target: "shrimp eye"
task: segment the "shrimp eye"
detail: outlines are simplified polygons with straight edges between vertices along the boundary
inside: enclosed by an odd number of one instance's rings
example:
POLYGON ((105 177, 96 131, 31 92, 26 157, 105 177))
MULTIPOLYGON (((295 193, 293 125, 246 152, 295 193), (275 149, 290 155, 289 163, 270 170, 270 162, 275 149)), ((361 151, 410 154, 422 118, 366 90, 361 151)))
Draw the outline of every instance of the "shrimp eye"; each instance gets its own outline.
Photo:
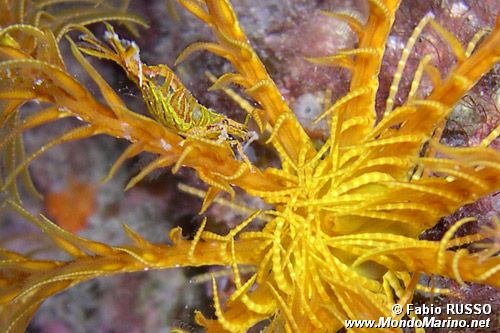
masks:
POLYGON ((198 121, 200 120, 202 115, 200 109, 199 105, 195 105, 195 106, 192 111, 192 118, 194 121, 198 121))

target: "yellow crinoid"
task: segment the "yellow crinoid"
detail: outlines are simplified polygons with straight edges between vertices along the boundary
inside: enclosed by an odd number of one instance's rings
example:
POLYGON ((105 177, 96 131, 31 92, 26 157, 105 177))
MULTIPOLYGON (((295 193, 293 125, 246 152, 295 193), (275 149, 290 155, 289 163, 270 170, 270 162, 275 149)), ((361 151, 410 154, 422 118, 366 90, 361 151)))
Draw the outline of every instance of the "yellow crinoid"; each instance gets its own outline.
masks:
MULTIPOLYGON (((71 260, 42 260, 3 249, 0 253, 0 329, 4 332, 22 332, 39 305, 50 296, 88 279, 125 272, 181 266, 229 265, 234 276, 235 290, 222 305, 213 276, 215 319, 207 319, 199 312, 196 321, 210 332, 245 331, 261 321, 269 320, 267 331, 334 332, 342 328, 346 319, 374 319, 391 316, 392 305, 410 303, 421 274, 445 276, 462 283, 473 282, 500 287, 500 260, 490 245, 476 248, 486 250, 473 253, 455 247, 482 241, 492 233, 485 232, 453 238, 459 227, 474 220, 468 217, 455 223, 439 241, 418 240, 421 233, 435 225, 440 218, 500 188, 500 154, 488 146, 500 133, 498 127, 476 147, 450 147, 439 142, 445 121, 453 107, 498 60, 500 55, 500 20, 488 35, 481 30, 465 48, 429 14, 422 19, 407 42, 392 84, 383 117, 377 121, 375 101, 379 85, 379 73, 386 44, 399 4, 396 0, 367 0, 369 10, 366 23, 344 13, 325 13, 346 22, 358 37, 358 47, 325 57, 308 59, 316 64, 347 67, 351 72, 349 92, 323 111, 320 117, 328 119, 329 133, 324 143, 314 144, 286 103, 247 39, 228 0, 177 0, 182 6, 212 29, 217 41, 192 44, 179 56, 181 62, 193 51, 207 50, 228 60, 236 71, 218 77, 214 87, 225 88, 232 83, 240 86, 256 107, 243 103, 280 159, 281 166, 261 168, 236 158, 231 147, 196 137, 185 136, 153 119, 131 111, 83 56, 80 49, 68 38, 73 54, 99 87, 106 103, 101 103, 66 70, 56 42, 68 30, 76 28, 93 38, 83 25, 94 21, 67 22, 58 30, 29 21, 3 22, 0 32, 0 87, 2 136, 0 146, 4 151, 8 174, 2 182, 2 190, 12 195, 3 202, 3 209, 12 209, 36 225, 70 256, 71 260), (129 182, 131 187, 154 169, 172 166, 175 172, 182 167, 191 168, 209 187, 205 197, 204 210, 222 190, 234 195, 235 186, 271 205, 273 209, 254 212, 225 236, 205 231, 205 219, 192 240, 184 239, 179 228, 170 229, 171 245, 150 243, 128 227, 124 230, 134 243, 121 246, 113 246, 76 236, 58 227, 44 217, 31 214, 21 205, 16 184, 17 175, 24 175, 31 161, 53 145, 101 134, 130 141, 130 145, 113 166, 109 176, 126 160, 146 150, 158 157, 129 182), (430 57, 424 57, 417 67, 407 100, 396 107, 395 97, 406 62, 416 40, 427 25, 449 44, 457 61, 445 75, 432 66, 430 57), (82 125, 55 138, 34 154, 21 160, 20 132, 65 117, 76 117, 82 125), (30 100, 39 100, 44 108, 21 118, 19 107, 30 100), (429 76, 433 90, 422 98, 418 88, 422 76, 429 76), (244 231, 258 217, 267 220, 260 231, 244 231), (253 274, 246 280, 240 273, 240 264, 254 267, 253 274)), ((12 11, 13 5, 0 4, 12 11)))

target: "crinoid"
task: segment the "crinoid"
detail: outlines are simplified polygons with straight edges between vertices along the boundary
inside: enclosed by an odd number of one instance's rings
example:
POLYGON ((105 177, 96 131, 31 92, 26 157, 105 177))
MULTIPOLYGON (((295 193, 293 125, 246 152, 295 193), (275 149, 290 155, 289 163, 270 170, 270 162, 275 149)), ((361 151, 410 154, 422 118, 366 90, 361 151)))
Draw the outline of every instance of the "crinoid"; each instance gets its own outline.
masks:
MULTIPOLYGON (((153 118, 131 111, 86 59, 83 53, 116 61, 111 54, 99 52, 95 47, 104 43, 83 26, 87 21, 63 24, 67 28, 39 27, 36 21, 11 21, 4 17, 0 34, 0 87, 2 136, 0 146, 4 151, 6 172, 1 189, 9 194, 1 207, 14 211, 41 229, 71 259, 65 260, 43 260, 2 248, 0 255, 0 331, 22 333, 40 304, 47 298, 74 285, 96 277, 148 269, 214 265, 230 266, 234 281, 234 292, 222 301, 214 274, 212 283, 215 318, 208 319, 197 311, 196 322, 210 332, 240 332, 264 321, 268 332, 334 332, 346 325, 346 320, 415 317, 414 313, 391 314, 392 305, 411 303, 421 275, 448 277, 461 283, 476 283, 500 287, 500 259, 488 239, 493 232, 485 231, 454 237, 458 229, 475 218, 460 219, 437 241, 419 240, 420 235, 444 217, 500 188, 500 154, 489 146, 500 133, 498 126, 478 146, 452 147, 439 142, 446 120, 455 104, 495 65, 500 55, 500 18, 490 32, 479 31, 465 47, 430 14, 423 17, 406 43, 388 91, 384 113, 377 119, 376 95, 379 90, 381 63, 399 4, 398 0, 368 0, 366 21, 344 12, 323 13, 346 23, 357 36, 357 47, 307 60, 315 64, 348 68, 351 76, 348 93, 325 108, 317 120, 327 119, 328 132, 324 141, 314 143, 298 121, 246 37, 228 0, 178 0, 179 4, 214 31, 214 42, 199 42, 187 47, 177 60, 182 61, 195 51, 207 50, 230 61, 235 71, 216 78, 214 88, 228 89, 229 84, 237 85, 254 104, 240 102, 261 129, 261 135, 280 160, 280 167, 262 166, 236 155, 231 145, 217 144, 211 137, 186 134, 154 116, 155 112, 173 112, 196 117, 197 100, 188 103, 178 96, 165 102, 162 98, 180 90, 174 79, 156 80, 154 75, 140 76, 162 68, 143 64, 132 44, 117 36, 111 39, 124 47, 137 71, 139 88, 148 83, 153 94, 143 93, 153 118), (207 186, 203 210, 223 191, 235 196, 234 186, 268 203, 273 208, 254 212, 226 234, 210 232, 205 218, 192 239, 184 238, 180 228, 170 230, 171 245, 151 243, 127 226, 123 229, 133 243, 115 247, 71 234, 40 215, 34 215, 22 206, 16 179, 25 173, 30 162, 50 147, 102 133, 131 143, 110 170, 110 178, 124 161, 146 151, 157 157, 129 182, 129 188, 157 168, 191 168, 207 186), (408 58, 424 29, 431 29, 449 48, 456 61, 445 73, 433 65, 434 57, 424 55, 415 67, 408 98, 400 102, 396 97, 408 58), (77 118, 80 126, 58 136, 28 157, 13 153, 23 151, 19 133, 67 117, 77 118), (83 32, 86 43, 78 45, 67 37, 73 55, 98 86, 105 102, 101 102, 67 71, 56 42, 71 28, 83 32), (20 112, 21 105, 36 99, 42 107, 26 116, 20 112), (266 221, 256 232, 246 229, 257 217, 266 221), (241 273, 242 264, 252 268, 250 278, 241 273), (428 91, 419 88, 424 77, 428 82, 428 91)), ((13 3, 0 3, 0 13, 15 11, 13 3)), ((222 126, 218 126, 216 139, 226 140, 222 126)))

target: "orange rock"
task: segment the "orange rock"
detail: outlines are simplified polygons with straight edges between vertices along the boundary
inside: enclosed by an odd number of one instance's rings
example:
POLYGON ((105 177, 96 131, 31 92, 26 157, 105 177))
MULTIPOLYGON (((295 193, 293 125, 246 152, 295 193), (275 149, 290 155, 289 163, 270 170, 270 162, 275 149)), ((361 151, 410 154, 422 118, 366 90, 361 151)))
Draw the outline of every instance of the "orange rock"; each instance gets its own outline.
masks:
POLYGON ((63 191, 57 192, 52 192, 45 195, 44 203, 47 214, 60 226, 69 232, 76 233, 81 230, 85 229, 88 222, 88 218, 95 212, 96 205, 95 200, 95 188, 93 184, 80 182, 70 177, 67 187, 63 191))

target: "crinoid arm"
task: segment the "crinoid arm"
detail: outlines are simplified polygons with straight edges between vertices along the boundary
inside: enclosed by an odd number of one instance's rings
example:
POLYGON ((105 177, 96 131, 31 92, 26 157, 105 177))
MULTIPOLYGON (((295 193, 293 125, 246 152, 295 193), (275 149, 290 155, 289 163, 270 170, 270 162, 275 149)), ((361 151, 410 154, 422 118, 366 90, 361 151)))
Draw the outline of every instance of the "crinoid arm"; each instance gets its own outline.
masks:
MULTIPOLYGON (((72 258, 66 261, 39 260, 4 250, 0 250, 0 280, 2 288, 0 290, 0 330, 7 333, 24 332, 33 314, 45 299, 78 283, 97 277, 129 272, 178 267, 180 262, 188 266, 197 266, 202 264, 229 265, 233 259, 230 251, 238 251, 238 261, 248 264, 257 264, 255 251, 240 250, 240 246, 245 243, 244 248, 250 249, 256 245, 254 240, 240 242, 231 250, 227 244, 234 233, 220 239, 203 238, 190 241, 182 239, 180 229, 170 230, 171 246, 150 243, 128 227, 124 226, 125 234, 132 240, 132 245, 111 246, 76 236, 59 227, 43 216, 36 217, 13 201, 8 201, 7 206, 44 231, 54 244, 72 258)), ((248 223, 254 218, 255 214, 249 218, 248 223)))
POLYGON ((309 147, 310 153, 314 151, 312 144, 288 106, 284 102, 282 96, 260 60, 250 45, 246 36, 241 28, 229 1, 214 1, 210 0, 200 2, 189 0, 179 0, 178 2, 199 19, 209 25, 217 39, 217 43, 196 43, 185 49, 178 58, 177 63, 183 60, 191 53, 201 50, 207 50, 225 58, 230 61, 238 73, 237 79, 237 83, 245 88, 246 93, 259 104, 263 114, 255 119, 261 128, 265 127, 264 123, 269 122, 272 128, 283 113, 291 115, 283 126, 278 136, 284 151, 278 152, 285 154, 293 160, 297 157, 298 151, 294 142, 298 142, 309 147))

